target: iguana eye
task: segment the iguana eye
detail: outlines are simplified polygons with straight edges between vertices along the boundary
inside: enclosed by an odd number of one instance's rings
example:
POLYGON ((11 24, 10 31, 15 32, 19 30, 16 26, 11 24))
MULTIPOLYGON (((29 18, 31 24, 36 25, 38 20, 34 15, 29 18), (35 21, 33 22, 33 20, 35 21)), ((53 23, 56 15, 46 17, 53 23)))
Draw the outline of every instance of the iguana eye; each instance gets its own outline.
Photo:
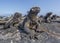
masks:
POLYGON ((32 11, 34 10, 33 8, 32 11))

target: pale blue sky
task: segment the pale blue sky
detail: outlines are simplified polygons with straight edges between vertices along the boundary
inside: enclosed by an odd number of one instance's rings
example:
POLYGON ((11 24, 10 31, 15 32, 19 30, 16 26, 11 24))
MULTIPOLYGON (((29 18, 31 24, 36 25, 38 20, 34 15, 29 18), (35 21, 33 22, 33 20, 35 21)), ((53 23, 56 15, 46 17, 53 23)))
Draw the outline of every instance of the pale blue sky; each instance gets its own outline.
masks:
POLYGON ((0 15, 4 15, 6 16, 14 13, 15 12, 20 12, 24 14, 22 15, 26 14, 29 9, 34 6, 38 6, 42 9, 41 10, 40 14, 44 14, 43 15, 50 11, 55 13, 59 15, 60 13, 60 0, 0 0, 0 15), (5 14, 6 14, 7 15, 5 15, 5 14))

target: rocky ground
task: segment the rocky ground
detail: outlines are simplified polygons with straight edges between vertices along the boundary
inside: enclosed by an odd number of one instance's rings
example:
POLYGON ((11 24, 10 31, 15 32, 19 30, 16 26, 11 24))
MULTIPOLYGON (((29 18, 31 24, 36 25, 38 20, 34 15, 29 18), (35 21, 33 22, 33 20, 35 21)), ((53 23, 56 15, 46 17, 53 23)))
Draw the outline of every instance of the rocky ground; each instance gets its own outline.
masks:
MULTIPOLYGON (((38 39, 30 39, 27 34, 21 32, 17 29, 15 27, 11 27, 13 28, 10 28, 3 30, 0 29, 0 43, 60 43, 60 38, 57 38, 50 35, 45 32, 41 33, 38 35, 37 34, 38 39)), ((47 28, 49 30, 53 31, 57 33, 60 33, 60 23, 44 23, 43 26, 47 28)), ((0 26, 2 28, 4 26, 0 26)))

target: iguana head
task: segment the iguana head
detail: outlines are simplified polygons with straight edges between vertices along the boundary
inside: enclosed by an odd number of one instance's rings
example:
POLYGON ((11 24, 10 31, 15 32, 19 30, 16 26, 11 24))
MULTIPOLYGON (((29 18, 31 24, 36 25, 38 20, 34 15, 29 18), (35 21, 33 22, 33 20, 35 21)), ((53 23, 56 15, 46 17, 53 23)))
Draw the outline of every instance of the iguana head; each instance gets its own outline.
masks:
POLYGON ((28 17, 32 20, 34 20, 40 11, 40 7, 32 7, 29 12, 28 15, 28 17))
POLYGON ((30 13, 33 14, 38 14, 40 11, 40 7, 33 7, 30 9, 30 13))
POLYGON ((14 14, 15 19, 16 18, 18 18, 22 16, 22 14, 17 12, 14 14))

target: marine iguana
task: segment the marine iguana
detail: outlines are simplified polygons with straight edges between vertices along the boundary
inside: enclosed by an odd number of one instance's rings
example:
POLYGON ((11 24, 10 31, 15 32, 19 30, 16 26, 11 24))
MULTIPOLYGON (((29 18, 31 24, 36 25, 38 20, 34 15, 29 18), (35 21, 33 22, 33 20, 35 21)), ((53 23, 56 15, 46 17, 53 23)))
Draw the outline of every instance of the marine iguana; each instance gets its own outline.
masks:
POLYGON ((40 7, 32 7, 28 13, 28 14, 24 20, 22 24, 22 29, 19 24, 20 29, 24 30, 25 32, 26 33, 32 36, 36 35, 35 34, 36 29, 38 25, 37 25, 36 21, 37 23, 38 19, 37 16, 40 11, 40 7))
MULTIPOLYGON (((38 26, 39 28, 37 29, 41 29, 41 31, 37 31, 38 32, 42 33, 40 32, 46 32, 50 35, 56 37, 60 37, 60 35, 58 33, 50 32, 50 30, 46 30, 48 29, 38 23, 37 21, 39 20, 36 18, 38 13, 40 12, 40 8, 38 7, 32 7, 29 12, 25 19, 24 20, 22 24, 22 28, 19 28, 23 30, 28 34, 32 35, 32 37, 34 37, 36 33, 35 34, 36 31, 38 26), (35 27, 35 28, 32 27, 36 26, 35 27), (33 31, 32 32, 32 30, 33 30, 33 31)), ((48 16, 49 18, 52 13, 48 13, 46 17, 45 15, 45 19, 47 20, 48 16)))
POLYGON ((20 20, 22 16, 22 14, 17 12, 16 12, 13 17, 12 17, 7 21, 6 22, 4 26, 4 29, 10 28, 10 26, 14 26, 14 25, 19 23, 21 20, 20 20))

